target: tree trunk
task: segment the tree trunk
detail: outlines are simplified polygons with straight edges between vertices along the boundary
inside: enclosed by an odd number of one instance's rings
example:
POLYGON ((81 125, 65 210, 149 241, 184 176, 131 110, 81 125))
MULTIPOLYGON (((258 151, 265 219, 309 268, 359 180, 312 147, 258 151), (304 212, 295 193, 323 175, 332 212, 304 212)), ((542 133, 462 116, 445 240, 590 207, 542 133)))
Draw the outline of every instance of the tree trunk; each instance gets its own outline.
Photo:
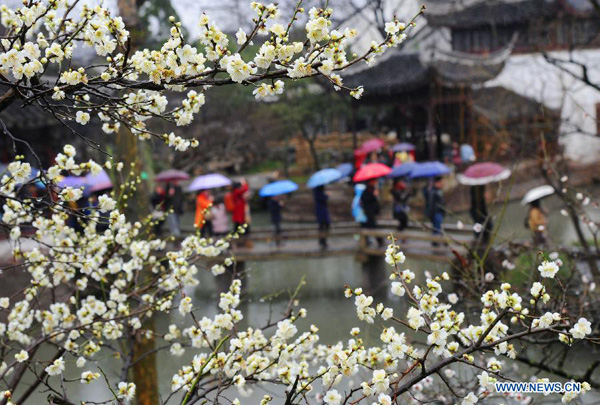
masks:
MULTIPOLYGON (((137 183, 136 178, 141 176, 144 164, 144 145, 139 140, 125 125, 121 125, 120 130, 116 133, 115 152, 116 161, 125 163, 121 178, 116 180, 117 186, 127 181, 131 182, 136 181, 136 189, 132 191, 132 198, 125 199, 127 206, 122 208, 129 221, 138 221, 150 215, 150 194, 148 184, 143 180, 137 183)), ((133 381, 136 385, 137 399, 137 405, 153 405, 159 403, 158 380, 154 339, 153 332, 149 339, 137 332, 132 348, 134 365, 133 370, 133 381)), ((131 36, 130 41, 130 49, 135 50, 142 42, 145 34, 144 27, 140 27, 136 0, 118 0, 119 11, 131 36)), ((148 319, 143 322, 141 330, 155 331, 154 319, 148 319)), ((148 271, 143 277, 151 277, 148 271)))
POLYGON ((315 144, 317 135, 310 135, 308 131, 303 126, 300 129, 303 138, 308 142, 309 146, 310 153, 313 160, 313 167, 316 171, 320 170, 320 163, 318 155, 315 144))
POLYGON ((320 169, 320 163, 318 153, 316 149, 315 142, 315 138, 310 136, 307 140, 309 144, 311 155, 313 159, 313 167, 315 171, 321 170, 320 169))

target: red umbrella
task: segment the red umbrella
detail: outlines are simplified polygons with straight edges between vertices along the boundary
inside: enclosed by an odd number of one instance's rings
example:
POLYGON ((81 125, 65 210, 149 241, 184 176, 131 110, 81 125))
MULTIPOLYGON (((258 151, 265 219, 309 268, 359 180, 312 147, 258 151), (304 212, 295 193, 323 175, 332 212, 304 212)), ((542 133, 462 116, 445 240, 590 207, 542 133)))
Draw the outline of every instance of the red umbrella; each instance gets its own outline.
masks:
POLYGON ((371 139, 367 141, 366 141, 361 145, 360 150, 361 151, 365 153, 370 153, 378 150, 384 147, 385 146, 385 142, 383 140, 379 139, 371 139))
POLYGON ((507 179, 511 174, 511 170, 506 168, 499 164, 490 162, 484 163, 477 163, 470 166, 464 173, 457 176, 459 183, 472 186, 480 185, 484 185, 489 183, 501 181, 507 179))
POLYGON ((373 179, 383 177, 389 174, 392 170, 391 168, 383 164, 379 163, 370 163, 360 168, 356 173, 353 179, 354 182, 362 182, 373 179))
POLYGON ((178 170, 173 169, 169 169, 158 173, 155 177, 155 181, 161 182, 165 182, 185 180, 189 180, 190 176, 185 172, 178 170))

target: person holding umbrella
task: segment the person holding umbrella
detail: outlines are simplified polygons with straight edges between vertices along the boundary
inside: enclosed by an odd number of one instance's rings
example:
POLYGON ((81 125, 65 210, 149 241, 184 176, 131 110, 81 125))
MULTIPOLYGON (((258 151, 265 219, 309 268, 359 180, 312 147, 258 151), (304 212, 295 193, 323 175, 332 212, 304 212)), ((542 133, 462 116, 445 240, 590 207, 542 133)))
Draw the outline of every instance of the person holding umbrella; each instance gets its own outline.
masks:
POLYGON ((188 191, 193 192, 197 192, 196 201, 196 209, 194 225, 197 228, 201 230, 201 235, 204 237, 210 237, 213 235, 212 222, 211 223, 212 215, 210 208, 211 208, 213 202, 213 198, 209 191, 209 190, 227 186, 231 184, 231 180, 221 174, 215 173, 207 174, 196 177, 188 187, 188 191))
POLYGON ((480 226, 474 229, 476 241, 484 245, 489 242, 493 228, 493 224, 487 206, 487 195, 485 187, 488 183, 499 182, 508 179, 512 171, 499 164, 491 162, 481 162, 472 165, 466 169, 464 173, 457 175, 458 183, 471 186, 470 192, 471 202, 470 215, 475 225, 479 224, 480 226))
POLYGON ((433 232, 434 235, 442 235, 442 227, 445 214, 445 204, 443 196, 443 177, 436 177, 431 185, 431 188, 427 188, 426 197, 426 211, 431 222, 432 222, 433 232))
POLYGON ((329 198, 325 190, 324 186, 318 186, 313 189, 313 195, 315 206, 315 213, 319 227, 319 243, 322 249, 327 249, 328 245, 326 235, 330 228, 330 218, 328 208, 328 200, 329 198))
POLYGON ((280 200, 279 196, 273 196, 268 198, 267 205, 271 220, 274 227, 274 239, 277 247, 281 245, 281 241, 280 237, 281 231, 282 209, 284 205, 284 202, 280 200))
MULTIPOLYGON (((390 174, 392 169, 385 165, 380 163, 370 163, 360 168, 353 177, 354 182, 367 182, 367 185, 360 198, 360 203, 366 217, 366 221, 361 226, 368 229, 373 229, 377 227, 377 218, 376 218, 380 211, 380 207, 378 198, 377 183, 377 179, 384 177, 390 174)), ((383 243, 383 238, 377 238, 378 243, 381 247, 383 243)), ((367 245, 369 242, 369 238, 367 238, 367 245)))
POLYGON ((471 202, 470 215, 474 224, 482 225, 480 229, 476 228, 474 230, 475 240, 486 246, 490 239, 493 227, 493 223, 488 211, 485 185, 477 185, 470 188, 470 196, 471 202))
POLYGON ((550 195, 554 194, 555 191, 553 187, 549 185, 545 185, 535 188, 526 193, 521 203, 523 205, 529 205, 529 208, 525 224, 529 228, 532 233, 533 242, 535 246, 545 246, 547 243, 547 218, 545 210, 541 207, 541 199, 550 195))
POLYGON ((337 169, 330 168, 318 171, 311 176, 307 184, 309 188, 313 188, 313 196, 315 207, 315 213, 317 221, 319 225, 319 243, 322 249, 327 249, 327 240, 326 235, 330 227, 330 218, 328 210, 328 196, 325 190, 325 185, 338 181, 343 178, 343 174, 337 169))
POLYGON ((290 180, 280 180, 267 184, 259 190, 259 196, 265 198, 269 198, 267 202, 269 211, 274 229, 274 237, 278 247, 280 244, 279 236, 281 232, 281 210, 283 206, 283 202, 278 197, 278 196, 294 192, 298 189, 298 185, 290 180))
MULTIPOLYGON (((377 216, 380 212, 380 206, 378 198, 377 181, 375 178, 367 182, 367 186, 361 196, 360 202, 367 220, 363 225, 364 228, 369 229, 377 229, 377 216)), ((378 237, 377 242, 379 247, 383 246, 384 242, 382 237, 378 237)), ((367 238, 367 246, 369 243, 369 238, 367 238)))
MULTIPOLYGON (((428 185, 423 188, 423 194, 425 198, 425 216, 432 222, 433 232, 434 235, 442 235, 442 225, 445 213, 443 194, 443 176, 450 173, 450 169, 444 164, 437 161, 432 162, 426 162, 417 164, 410 172, 409 176, 411 179, 420 178, 425 178, 430 179, 428 185)), ((437 245, 437 242, 432 245, 437 245)))
POLYGON ((394 181, 391 193, 393 198, 393 215, 396 220, 398 220, 398 230, 401 231, 407 228, 408 222, 408 212, 409 208, 408 205, 409 193, 406 184, 402 178, 395 178, 394 181))
POLYGON ((177 181, 168 181, 166 185, 164 205, 165 205, 165 209, 168 213, 166 219, 171 235, 177 237, 181 236, 179 217, 183 214, 183 190, 177 181), (172 210, 172 213, 167 211, 172 210))

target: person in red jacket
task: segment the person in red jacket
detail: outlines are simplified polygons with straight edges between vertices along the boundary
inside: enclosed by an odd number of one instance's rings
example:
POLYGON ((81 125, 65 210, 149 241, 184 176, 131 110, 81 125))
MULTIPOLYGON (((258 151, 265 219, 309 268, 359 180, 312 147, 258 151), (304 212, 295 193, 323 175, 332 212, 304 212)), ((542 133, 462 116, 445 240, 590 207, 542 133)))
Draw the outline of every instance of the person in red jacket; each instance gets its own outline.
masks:
POLYGON ((248 222, 246 216, 246 209, 248 193, 248 185, 242 178, 241 182, 235 182, 233 185, 233 189, 231 193, 233 204, 232 220, 234 228, 234 233, 240 226, 244 226, 248 222))

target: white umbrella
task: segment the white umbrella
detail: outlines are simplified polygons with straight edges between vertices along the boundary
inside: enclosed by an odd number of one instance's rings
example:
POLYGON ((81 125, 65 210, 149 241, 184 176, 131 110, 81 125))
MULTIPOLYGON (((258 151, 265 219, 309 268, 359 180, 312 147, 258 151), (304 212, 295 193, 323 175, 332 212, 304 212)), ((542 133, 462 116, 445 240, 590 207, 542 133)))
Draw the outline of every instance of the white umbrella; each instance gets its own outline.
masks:
POLYGON ((555 191, 553 187, 549 185, 543 185, 530 190, 526 194, 522 200, 520 205, 526 205, 532 202, 551 195, 555 193, 555 191))

